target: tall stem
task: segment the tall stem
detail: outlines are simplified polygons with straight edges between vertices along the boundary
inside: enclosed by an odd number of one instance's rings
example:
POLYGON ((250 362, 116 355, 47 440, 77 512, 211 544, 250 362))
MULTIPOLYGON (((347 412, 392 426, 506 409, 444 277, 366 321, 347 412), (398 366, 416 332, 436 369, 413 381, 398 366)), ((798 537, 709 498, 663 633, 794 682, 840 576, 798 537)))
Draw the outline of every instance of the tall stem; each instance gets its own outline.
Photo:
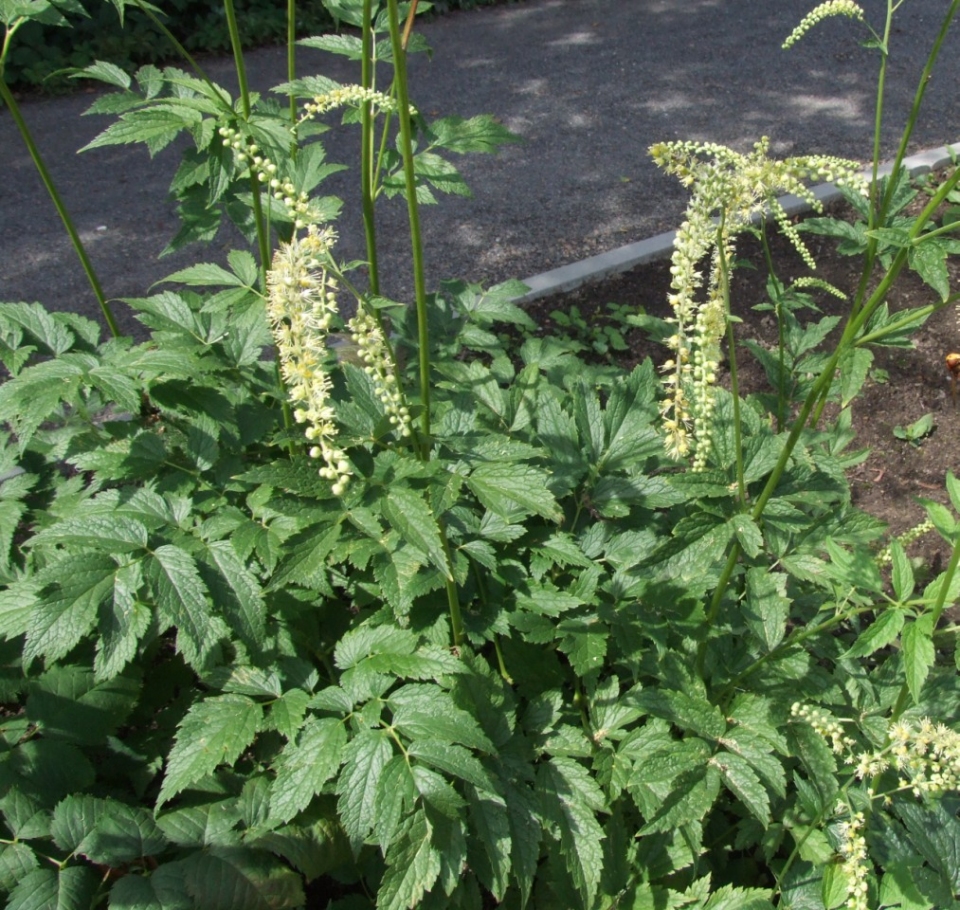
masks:
MULTIPOLYGON (((374 176, 374 123, 372 103, 366 100, 361 107, 361 196, 364 228, 369 275, 369 287, 372 294, 379 295, 379 274, 375 219, 374 176)), ((364 0, 362 34, 362 68, 361 81, 364 88, 372 90, 375 86, 375 46, 372 16, 372 0, 364 0)))
MULTIPOLYGON (((288 82, 293 82, 296 77, 296 0, 288 0, 287 7, 287 76, 288 82)), ((291 93, 289 100, 289 110, 291 122, 295 127, 297 123, 297 107, 295 95, 291 93)), ((296 142, 292 144, 292 151, 295 156, 297 149, 296 142)))
MULTIPOLYGON (((250 94, 234 4, 233 0, 224 0, 224 7, 233 54, 244 120, 249 122, 251 114, 250 94)), ((261 267, 260 271, 262 290, 265 291, 266 271, 269 265, 270 256, 269 241, 269 231, 265 223, 261 197, 261 185, 257 175, 251 169, 250 178, 252 197, 252 204, 257 233, 261 267)))
POLYGON ((431 430, 430 399, 430 368, 429 335, 424 265, 416 190, 416 181, 413 158, 413 144, 406 70, 406 53, 402 45, 397 0, 388 0, 388 16, 394 62, 401 146, 404 170, 406 195, 410 227, 418 333, 421 402, 422 406, 421 425, 424 446, 428 448, 431 430))
POLYGON ((98 277, 81 239, 48 170, 16 101, 0 72, 0 98, 8 108, 23 139, 33 162, 48 192, 66 230, 99 305, 105 321, 113 337, 120 337, 122 333, 106 298, 98 277))

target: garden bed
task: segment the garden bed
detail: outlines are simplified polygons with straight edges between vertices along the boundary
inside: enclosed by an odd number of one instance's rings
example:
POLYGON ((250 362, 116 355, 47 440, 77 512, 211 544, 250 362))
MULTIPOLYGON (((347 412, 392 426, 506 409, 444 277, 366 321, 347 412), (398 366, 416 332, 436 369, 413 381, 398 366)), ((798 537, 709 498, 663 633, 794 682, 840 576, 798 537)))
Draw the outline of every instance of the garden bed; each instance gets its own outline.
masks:
MULTIPOLYGON (((938 312, 914 335, 915 348, 874 348, 875 360, 862 393, 852 404, 855 447, 869 449, 869 455, 850 475, 855 504, 889 524, 892 535, 900 535, 921 523, 926 515, 919 499, 949 502, 943 485, 946 472, 960 469, 957 444, 960 437, 960 401, 954 399, 944 356, 960 348, 957 308, 949 306, 938 312), (898 438, 894 429, 908 427, 929 413, 934 418, 931 431, 915 441, 898 438)), ((624 325, 623 316, 637 311, 661 318, 669 315, 670 262, 666 260, 649 263, 609 279, 531 302, 526 308, 545 334, 566 334, 588 346, 609 342, 608 330, 621 332, 626 349, 598 355, 630 369, 649 355, 656 364, 665 361, 668 352, 640 328, 624 325), (569 314, 574 308, 589 330, 578 332, 554 318, 557 313, 569 314)), ((731 311, 743 321, 737 328, 740 339, 754 339, 768 349, 777 347, 777 324, 771 313, 753 311, 753 306, 769 301, 766 289, 767 273, 760 241, 744 236, 737 247, 738 264, 731 288, 731 311)), ((838 254, 834 240, 805 233, 804 238, 818 264, 815 275, 851 295, 860 279, 861 258, 838 254)), ((937 295, 913 272, 904 272, 887 299, 892 311, 936 302, 937 295)), ((771 231, 770 244, 775 263, 785 283, 809 272, 789 242, 771 231)), ((936 574, 949 549, 941 537, 931 532, 914 543, 909 551, 936 574)), ((740 367, 740 385, 746 393, 770 389, 762 368, 756 360, 746 357, 740 367)), ((815 292, 815 302, 823 314, 843 316, 849 305, 825 292, 815 292)), ((947 260, 952 287, 960 275, 960 261, 947 260)), ((829 210, 838 217, 851 217, 850 207, 839 203, 829 210)), ((725 368, 722 381, 729 386, 729 373, 725 368)), ((820 317, 808 309, 807 318, 820 317)), ((826 343, 840 334, 836 329, 826 343)))

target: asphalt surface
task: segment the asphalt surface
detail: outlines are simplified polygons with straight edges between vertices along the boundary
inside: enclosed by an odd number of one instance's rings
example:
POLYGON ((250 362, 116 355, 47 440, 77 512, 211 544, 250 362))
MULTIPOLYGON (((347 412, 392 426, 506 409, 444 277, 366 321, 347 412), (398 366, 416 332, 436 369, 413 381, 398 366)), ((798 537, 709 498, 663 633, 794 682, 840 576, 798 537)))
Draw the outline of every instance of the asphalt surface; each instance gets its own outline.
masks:
MULTIPOLYGON (((674 228, 681 219, 687 196, 675 180, 659 172, 646 154, 651 142, 674 139, 710 140, 747 152, 758 137, 768 135, 777 156, 825 153, 867 161, 872 141, 877 52, 860 46, 862 27, 839 18, 819 26, 789 52, 779 45, 815 0, 524 0, 513 4, 450 14, 421 25, 434 55, 410 59, 411 100, 429 116, 493 114, 524 140, 495 156, 470 155, 455 161, 473 191, 473 198, 445 197, 422 213, 429 284, 455 277, 492 283, 514 277, 523 278, 674 228)), ((160 260, 156 259, 179 225, 166 191, 186 141, 151 158, 142 145, 103 148, 76 153, 112 121, 104 116, 81 116, 96 95, 90 89, 68 97, 22 102, 24 114, 111 298, 144 296, 155 281, 196 261, 223 261, 228 249, 243 242, 231 234, 160 260)), ((96 304, 64 231, 7 110, 0 112, 0 300, 26 300, 97 316, 96 304)), ((909 0, 898 15, 893 34, 883 134, 883 155, 891 156, 946 4, 941 0, 909 0)), ((941 52, 911 149, 932 148, 960 139, 960 23, 955 24, 941 52)), ((385 293, 404 300, 412 293, 405 207, 395 198, 378 209, 385 293)), ((344 259, 363 256, 355 167, 321 185, 324 192, 344 198, 340 251, 344 259)), ((321 73, 347 83, 360 81, 356 63, 303 48, 297 57, 300 74, 321 73)), ((247 56, 252 86, 263 92, 285 80, 285 53, 274 47, 247 56)), ((329 160, 352 164, 358 144, 357 126, 338 127, 324 136, 329 160)), ((203 64, 216 80, 231 88, 231 60, 211 58, 203 64)), ((886 5, 883 0, 862 0, 869 18, 879 27, 886 5)), ((137 325, 118 303, 122 325, 129 331, 137 325)))

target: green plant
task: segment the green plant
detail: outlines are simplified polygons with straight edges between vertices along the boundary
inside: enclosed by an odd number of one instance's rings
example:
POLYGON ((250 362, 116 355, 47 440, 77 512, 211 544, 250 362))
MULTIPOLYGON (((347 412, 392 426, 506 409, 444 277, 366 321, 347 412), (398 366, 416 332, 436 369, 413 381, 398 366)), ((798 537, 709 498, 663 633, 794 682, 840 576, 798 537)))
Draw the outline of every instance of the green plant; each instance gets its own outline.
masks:
POLYGON ((893 433, 896 438, 906 441, 918 448, 924 439, 933 433, 935 426, 933 420, 933 415, 928 413, 924 415, 913 423, 907 426, 897 426, 893 428, 893 433))
POLYGON ((659 146, 655 155, 694 189, 674 259, 674 322, 644 320, 674 351, 665 384, 649 360, 624 374, 580 360, 565 341, 535 335, 512 282, 488 290, 457 280, 426 291, 417 206, 435 189, 462 186, 438 151, 490 150, 510 138, 489 117, 427 124, 410 108, 402 62, 417 40, 410 9, 390 0, 327 0, 331 12, 360 31, 314 42, 360 59, 358 86, 299 76, 279 89, 284 105, 245 91, 237 20, 230 25, 241 90, 236 100, 202 76, 143 68, 135 83, 104 64, 88 69, 121 89, 98 107, 121 117, 96 142, 168 142, 185 127, 197 141, 176 178, 189 234, 225 214, 248 228, 254 249, 174 273, 168 290, 130 301, 150 340, 103 339, 93 322, 22 303, 0 307, 0 417, 7 429, 0 465, 0 691, 0 885, 11 908, 404 908, 783 908, 890 905, 951 908, 959 890, 957 627, 945 611, 960 595, 960 481, 946 478, 952 508, 926 502, 929 521, 952 549, 946 568, 921 587, 900 539, 876 553, 886 529, 853 505, 844 470, 856 462, 848 408, 869 368, 868 344, 902 344, 936 306, 889 314, 883 297, 960 175, 938 188, 877 282, 861 282, 835 344, 813 351, 827 331, 798 320, 813 284, 770 282, 782 349, 765 360, 776 396, 738 394, 735 344, 727 347, 732 389, 716 386, 735 238, 776 191, 829 169, 855 184, 853 165, 824 157, 771 162, 761 141, 750 156, 690 143, 659 146), (362 130, 359 180, 372 286, 336 258, 335 202, 316 194, 326 169, 317 119, 340 107, 362 130), (417 297, 408 305, 382 299, 376 289, 376 200, 396 191, 408 204, 417 297), (712 263, 705 304, 698 299, 702 257, 712 263), (505 343, 502 325, 527 331, 520 344, 505 343), (819 423, 827 401, 839 405, 834 421, 819 423), (356 305, 346 321, 339 297, 356 305))
POLYGON ((615 355, 629 350, 629 346, 623 334, 629 325, 628 318, 632 314, 627 306, 609 302, 607 309, 609 316, 608 320, 600 323, 587 321, 575 305, 566 310, 557 310, 550 313, 551 321, 561 330, 556 332, 557 337, 563 341, 575 351, 588 351, 611 362, 615 359, 615 355))

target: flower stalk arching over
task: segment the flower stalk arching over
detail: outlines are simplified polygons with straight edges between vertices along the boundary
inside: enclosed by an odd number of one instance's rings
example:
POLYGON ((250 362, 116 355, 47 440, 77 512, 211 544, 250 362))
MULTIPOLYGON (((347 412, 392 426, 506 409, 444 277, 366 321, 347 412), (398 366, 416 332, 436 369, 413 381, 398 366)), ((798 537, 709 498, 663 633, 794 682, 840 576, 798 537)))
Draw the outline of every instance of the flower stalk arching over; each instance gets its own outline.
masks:
POLYGON ((779 161, 768 157, 769 140, 764 136, 747 155, 713 143, 681 142, 658 143, 649 152, 659 166, 693 190, 683 222, 677 232, 671 262, 671 287, 668 299, 673 311, 674 334, 666 340, 674 355, 663 366, 666 395, 661 408, 666 450, 675 459, 692 455, 694 470, 705 469, 711 449, 710 437, 715 405, 715 385, 721 357, 721 340, 727 327, 724 272, 732 258, 735 237, 747 227, 755 217, 767 210, 810 268, 816 265, 777 197, 788 192, 798 196, 817 212, 823 208, 807 184, 814 181, 826 181, 867 193, 867 185, 856 162, 829 156, 798 156, 779 161), (704 285, 703 262, 710 262, 704 301, 696 296, 704 285))
POLYGON ((810 29, 825 19, 840 16, 857 20, 861 22, 865 21, 864 12, 861 6, 852 0, 828 0, 811 10, 784 41, 781 47, 786 50, 790 48, 805 36, 810 29))

